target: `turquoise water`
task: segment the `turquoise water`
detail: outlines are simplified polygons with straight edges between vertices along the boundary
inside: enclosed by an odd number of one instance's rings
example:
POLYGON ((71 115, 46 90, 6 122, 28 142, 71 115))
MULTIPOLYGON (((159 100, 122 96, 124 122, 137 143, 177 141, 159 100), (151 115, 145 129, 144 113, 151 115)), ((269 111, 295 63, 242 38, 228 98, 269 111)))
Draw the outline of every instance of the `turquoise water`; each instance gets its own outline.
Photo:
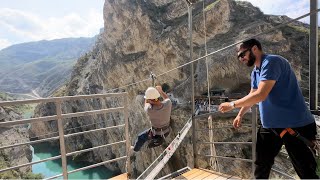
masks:
MULTIPOLYGON (((103 166, 103 165, 98 167, 69 174, 68 177, 70 179, 105 179, 109 178, 113 176, 113 173, 103 166)), ((61 159, 56 159, 58 160, 49 161, 33 165, 32 168, 33 173, 41 173, 44 177, 45 178, 51 177, 60 174, 62 174, 61 159)), ((58 148, 49 147, 51 146, 47 143, 39 143, 41 144, 37 144, 33 145, 33 155, 32 162, 37 161, 51 157, 56 156, 60 154, 60 153, 58 148)), ((90 165, 82 162, 81 163, 72 161, 72 157, 67 159, 68 165, 68 171, 74 170, 83 167, 90 165)), ((58 178, 62 180, 62 177, 58 178)))

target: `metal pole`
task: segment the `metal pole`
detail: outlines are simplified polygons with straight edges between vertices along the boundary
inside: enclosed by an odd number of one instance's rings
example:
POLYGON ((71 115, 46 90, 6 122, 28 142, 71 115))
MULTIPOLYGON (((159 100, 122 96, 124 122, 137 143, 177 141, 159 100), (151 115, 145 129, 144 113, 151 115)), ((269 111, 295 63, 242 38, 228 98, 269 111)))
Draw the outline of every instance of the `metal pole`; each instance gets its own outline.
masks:
POLYGON ((254 179, 255 163, 254 163, 256 159, 256 149, 257 133, 257 106, 255 105, 251 107, 252 111, 252 178, 254 179))
MULTIPOLYGON (((315 13, 310 15, 310 27, 309 48, 309 70, 310 74, 309 81, 309 95, 310 111, 314 111, 318 110, 318 77, 318 26, 317 24, 318 20, 318 13, 315 13)), ((318 0, 310 0, 310 12, 313 12, 317 10, 318 0)))
MULTIPOLYGON (((198 167, 197 163, 196 142, 197 139, 196 134, 196 124, 194 116, 195 109, 194 96, 194 63, 191 63, 191 74, 192 92, 191 101, 192 107, 191 112, 192 110, 192 133, 193 151, 194 158, 193 161, 193 167, 198 167)), ((190 61, 194 60, 193 59, 193 50, 192 31, 192 4, 188 4, 188 11, 189 37, 190 58, 190 61)))
POLYGON ((131 173, 131 169, 130 154, 128 152, 130 151, 131 145, 130 137, 129 133, 129 129, 128 112, 128 103, 127 99, 128 95, 127 93, 125 96, 124 94, 124 112, 125 128, 126 145, 126 148, 127 155, 126 164, 127 164, 126 168, 128 179, 130 179, 131 173))
POLYGON ((62 112, 61 104, 62 102, 61 100, 57 100, 56 102, 55 100, 57 116, 58 127, 60 143, 60 149, 62 164, 63 175, 63 179, 68 179, 67 161, 66 154, 65 144, 64 133, 63 125, 62 112))

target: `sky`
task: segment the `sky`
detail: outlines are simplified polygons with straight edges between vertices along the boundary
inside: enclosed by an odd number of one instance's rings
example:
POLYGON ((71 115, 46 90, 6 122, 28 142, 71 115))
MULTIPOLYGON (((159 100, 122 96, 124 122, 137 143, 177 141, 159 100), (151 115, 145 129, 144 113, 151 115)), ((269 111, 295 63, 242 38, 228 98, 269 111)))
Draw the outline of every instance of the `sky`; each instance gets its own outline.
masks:
MULTIPOLYGON (((104 0, 0 0, 0 50, 11 45, 25 42, 57 39, 71 37, 92 37, 99 33, 99 29, 103 27, 103 10, 104 0)), ((265 14, 286 15, 292 18, 295 18, 309 12, 309 6, 310 0, 245 0, 250 2, 255 6, 259 7, 265 14)), ((301 22, 309 22, 308 18, 304 18, 301 22)))
MULTIPOLYGON (((262 12, 266 14, 281 15, 287 15, 287 16, 292 18, 296 18, 310 12, 310 0, 260 0, 238 0, 241 1, 246 1, 251 2, 251 4, 257 7, 259 7, 262 12)), ((302 18, 301 22, 309 23, 309 17, 307 17, 303 19, 302 18)), ((319 6, 319 2, 318 0, 318 4, 319 6)))
POLYGON ((103 10, 104 0, 0 0, 0 50, 11 45, 25 42, 57 39, 71 37, 93 37, 99 33, 100 28, 103 28, 103 10))

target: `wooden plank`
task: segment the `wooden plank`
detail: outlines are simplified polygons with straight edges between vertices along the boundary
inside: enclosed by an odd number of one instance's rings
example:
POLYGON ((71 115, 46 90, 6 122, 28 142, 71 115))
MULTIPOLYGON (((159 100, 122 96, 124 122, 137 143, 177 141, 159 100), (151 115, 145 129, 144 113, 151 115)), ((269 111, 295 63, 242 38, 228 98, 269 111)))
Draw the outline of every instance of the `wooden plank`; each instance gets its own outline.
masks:
POLYGON ((218 178, 215 179, 218 180, 225 180, 233 176, 225 174, 220 174, 218 178))
POLYGON ((186 176, 188 176, 201 170, 197 169, 193 169, 189 171, 185 173, 184 173, 181 175, 173 179, 186 179, 186 176))
POLYGON ((241 178, 239 177, 233 176, 227 179, 234 180, 241 180, 241 178))
POLYGON ((211 174, 211 175, 204 178, 203 180, 208 180, 215 179, 219 177, 219 175, 215 174, 211 174))
POLYGON ((194 179, 201 180, 211 175, 213 173, 205 172, 207 171, 202 171, 202 174, 196 177, 194 177, 196 178, 194 179))
POLYGON ((238 179, 236 180, 241 179, 242 179, 242 178, 235 176, 230 175, 218 172, 206 169, 201 168, 199 169, 219 176, 222 178, 233 179, 238 179))
POLYGON ((197 169, 195 168, 173 179, 180 179, 189 180, 193 179, 198 180, 209 180, 213 179, 218 180, 225 180, 229 179, 240 180, 241 178, 234 176, 222 173, 213 171, 212 170, 202 169, 203 168, 197 169))
POLYGON ((121 174, 117 176, 115 176, 109 179, 110 180, 127 180, 128 178, 127 173, 123 173, 125 174, 121 174))
POLYGON ((186 178, 191 180, 192 179, 198 179, 196 177, 202 174, 204 171, 201 170, 197 171, 197 172, 192 174, 188 176, 186 176, 186 178))

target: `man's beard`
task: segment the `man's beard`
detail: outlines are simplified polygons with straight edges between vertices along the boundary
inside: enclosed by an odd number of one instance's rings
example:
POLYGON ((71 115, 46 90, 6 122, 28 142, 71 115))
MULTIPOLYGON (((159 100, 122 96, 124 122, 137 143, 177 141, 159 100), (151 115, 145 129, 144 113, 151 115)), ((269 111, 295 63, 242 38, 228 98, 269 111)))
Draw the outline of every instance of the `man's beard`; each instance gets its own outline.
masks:
POLYGON ((254 64, 256 60, 256 56, 253 54, 251 50, 250 49, 249 59, 247 63, 247 64, 248 67, 252 67, 254 64))

